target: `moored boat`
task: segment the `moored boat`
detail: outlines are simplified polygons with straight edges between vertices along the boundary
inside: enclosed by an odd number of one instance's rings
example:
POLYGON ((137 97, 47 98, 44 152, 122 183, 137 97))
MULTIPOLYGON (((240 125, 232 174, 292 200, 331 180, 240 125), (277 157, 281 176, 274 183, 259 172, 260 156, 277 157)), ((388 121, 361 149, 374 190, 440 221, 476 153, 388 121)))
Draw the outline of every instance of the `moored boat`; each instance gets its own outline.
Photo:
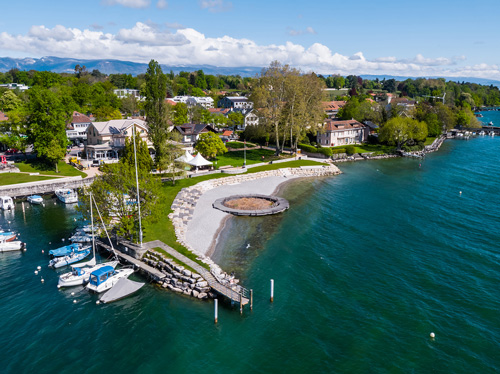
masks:
POLYGON ((16 251, 20 250, 24 250, 26 246, 24 242, 18 241, 12 241, 8 242, 4 241, 0 241, 0 252, 16 251))
POLYGON ((14 210, 14 203, 12 198, 8 196, 0 196, 0 209, 5 210, 14 210))
POLYGON ((134 272, 133 268, 123 268, 116 270, 110 266, 105 266, 101 268, 92 272, 90 276, 89 282, 86 287, 90 292, 100 293, 108 290, 114 286, 120 279, 129 277, 134 272))
POLYGON ((72 252, 71 254, 64 256, 60 257, 56 257, 49 262, 49 267, 57 268, 65 266, 80 261, 86 257, 90 254, 90 249, 86 249, 86 250, 79 252, 72 252))
POLYGON ((90 248, 90 246, 83 248, 81 244, 75 243, 68 245, 52 250, 49 251, 49 255, 53 257, 59 257, 68 255, 72 253, 73 252, 78 252, 83 251, 90 248))
POLYGON ((78 201, 78 196, 77 192, 72 189, 66 188, 63 188, 55 190, 56 195, 60 201, 66 204, 73 203, 77 203, 78 201))
POLYGON ((36 204, 38 205, 43 203, 43 198, 39 195, 32 195, 27 197, 27 201, 31 203, 32 204, 36 204))
POLYGON ((110 261, 112 262, 103 263, 90 267, 79 267, 73 264, 73 271, 63 274, 59 278, 57 288, 82 285, 86 284, 89 280, 91 273, 103 267, 109 266, 114 269, 118 263, 118 261, 110 261))
POLYGON ((6 232, 2 230, 0 230, 0 242, 10 242, 15 240, 16 239, 17 235, 15 232, 9 231, 6 232))

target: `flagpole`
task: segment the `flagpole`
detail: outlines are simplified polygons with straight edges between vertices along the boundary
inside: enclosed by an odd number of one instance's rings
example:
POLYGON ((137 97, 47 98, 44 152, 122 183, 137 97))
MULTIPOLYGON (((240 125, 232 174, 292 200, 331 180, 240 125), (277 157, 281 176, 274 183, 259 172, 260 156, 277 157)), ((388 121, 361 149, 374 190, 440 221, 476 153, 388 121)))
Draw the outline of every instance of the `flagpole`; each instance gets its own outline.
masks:
POLYGON ((138 175, 137 162, 136 149, 135 134, 136 128, 135 130, 135 125, 134 123, 133 134, 134 151, 135 167, 136 180, 137 200, 138 207, 139 225, 139 242, 141 249, 142 247, 142 242, 143 236, 141 220, 140 200, 139 195, 139 188, 138 175))
POLYGON ((244 161, 243 168, 247 167, 246 166, 246 138, 244 141, 244 161))

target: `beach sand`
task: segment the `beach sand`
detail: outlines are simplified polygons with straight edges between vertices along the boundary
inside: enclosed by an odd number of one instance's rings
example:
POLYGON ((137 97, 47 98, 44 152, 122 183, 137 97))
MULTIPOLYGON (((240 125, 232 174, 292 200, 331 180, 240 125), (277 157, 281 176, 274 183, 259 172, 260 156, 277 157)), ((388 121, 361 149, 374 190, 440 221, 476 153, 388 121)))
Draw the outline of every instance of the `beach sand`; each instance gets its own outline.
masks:
POLYGON ((261 194, 270 195, 274 194, 282 183, 292 180, 296 178, 291 176, 285 177, 272 176, 251 181, 230 185, 221 186, 208 191, 201 195, 197 202, 192 218, 187 225, 186 240, 189 245, 194 249, 208 256, 213 252, 213 249, 217 243, 217 239, 226 219, 232 215, 213 208, 212 205, 214 201, 220 198, 240 194, 261 194))

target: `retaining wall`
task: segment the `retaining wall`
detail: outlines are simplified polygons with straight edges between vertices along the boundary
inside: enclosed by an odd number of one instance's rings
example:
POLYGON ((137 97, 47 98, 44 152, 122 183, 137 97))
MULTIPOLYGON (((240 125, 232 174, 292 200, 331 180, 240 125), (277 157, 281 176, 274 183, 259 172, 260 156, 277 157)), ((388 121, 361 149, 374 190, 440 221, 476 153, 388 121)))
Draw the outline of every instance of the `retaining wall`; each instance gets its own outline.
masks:
POLYGON ((59 188, 70 188, 74 189, 83 187, 89 185, 94 181, 94 177, 87 178, 83 179, 80 175, 73 177, 67 177, 48 180, 35 182, 0 186, 0 195, 6 195, 15 198, 19 198, 35 194, 43 194, 52 193, 59 188))

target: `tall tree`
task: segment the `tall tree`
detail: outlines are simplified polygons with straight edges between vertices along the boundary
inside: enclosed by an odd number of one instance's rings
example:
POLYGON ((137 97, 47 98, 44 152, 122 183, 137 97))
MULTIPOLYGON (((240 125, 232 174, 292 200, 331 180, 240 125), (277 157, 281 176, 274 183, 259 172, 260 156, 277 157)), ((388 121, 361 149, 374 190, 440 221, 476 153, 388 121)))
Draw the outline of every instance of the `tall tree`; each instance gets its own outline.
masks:
POLYGON ((212 132, 207 132, 209 133, 204 133, 200 135, 195 147, 195 149, 199 152, 204 156, 208 158, 212 158, 219 154, 227 153, 227 149, 222 141, 219 136, 212 132))
POLYGON ((29 97, 27 122, 30 130, 29 137, 30 141, 33 145, 38 157, 45 159, 49 163, 54 164, 57 172, 57 162, 64 157, 68 141, 66 135, 65 126, 67 115, 64 111, 60 98, 49 89, 34 87, 28 91, 29 97))
POLYGON ((396 145, 398 150, 401 150, 401 147, 406 144, 418 141, 423 141, 426 139, 428 132, 426 122, 420 122, 417 120, 405 117, 393 117, 384 125, 380 131, 380 140, 386 142, 391 145, 396 145))
POLYGON ((145 78, 146 80, 144 109, 146 113, 146 118, 149 128, 149 135, 155 150, 155 162, 158 166, 162 163, 165 156, 165 150, 167 137, 168 127, 167 111, 165 102, 167 79, 160 66, 155 60, 150 60, 145 78))

